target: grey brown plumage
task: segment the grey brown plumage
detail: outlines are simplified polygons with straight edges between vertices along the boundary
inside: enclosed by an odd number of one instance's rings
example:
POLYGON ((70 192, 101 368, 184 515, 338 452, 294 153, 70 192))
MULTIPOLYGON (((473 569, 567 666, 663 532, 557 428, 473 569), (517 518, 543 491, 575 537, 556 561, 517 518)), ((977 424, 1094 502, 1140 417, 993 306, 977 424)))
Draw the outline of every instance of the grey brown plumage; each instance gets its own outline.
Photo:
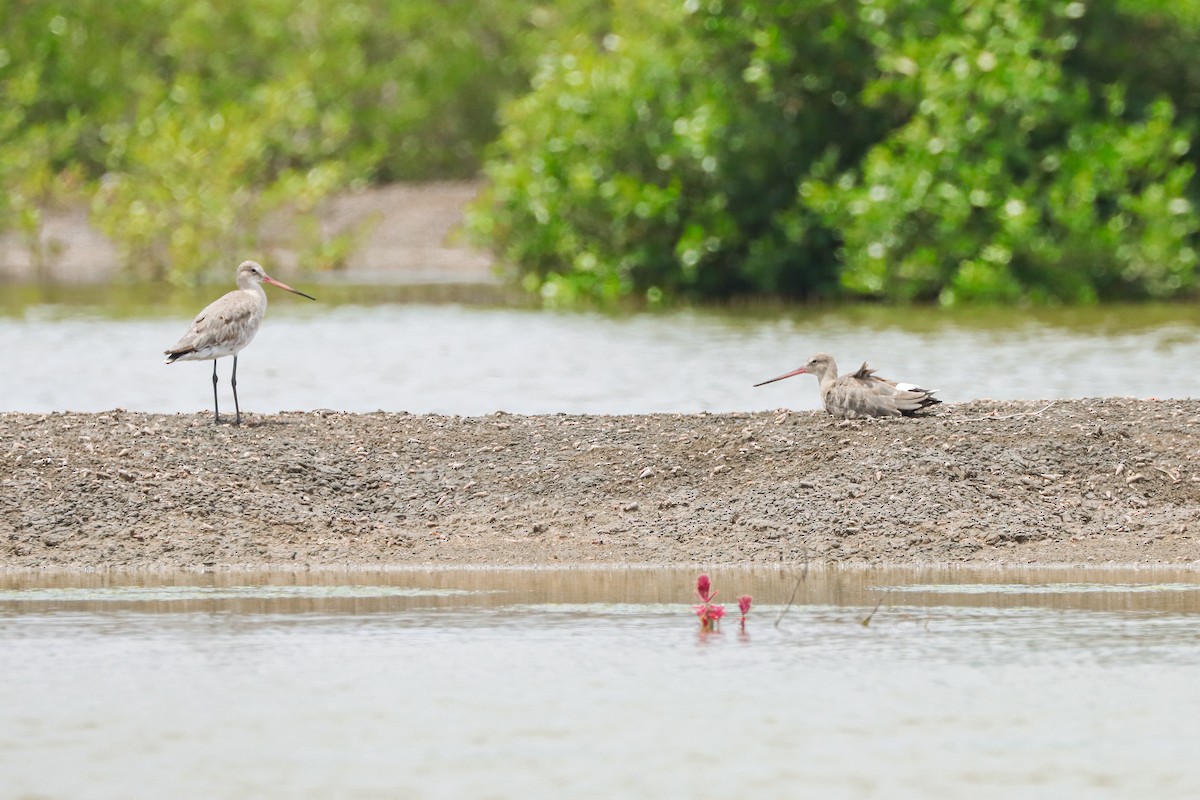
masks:
POLYGON ((173 347, 165 351, 167 364, 191 360, 213 360, 213 387, 215 420, 219 423, 219 410, 216 387, 217 382, 216 359, 233 355, 234 362, 231 380, 236 408, 235 424, 240 424, 240 406, 238 400, 236 386, 237 354, 251 342, 259 329, 267 307, 267 298, 261 284, 265 282, 310 299, 314 298, 268 276, 260 265, 252 261, 246 261, 239 265, 236 274, 237 289, 226 294, 207 306, 198 314, 185 334, 173 347))
POLYGON ((910 416, 941 401, 934 397, 935 390, 927 390, 912 384, 900 383, 879 377, 865 362, 855 373, 839 376, 834 359, 827 354, 820 353, 812 357, 803 367, 755 385, 760 386, 800 374, 812 374, 818 378, 823 406, 828 413, 843 420, 871 417, 894 417, 904 415, 910 416))

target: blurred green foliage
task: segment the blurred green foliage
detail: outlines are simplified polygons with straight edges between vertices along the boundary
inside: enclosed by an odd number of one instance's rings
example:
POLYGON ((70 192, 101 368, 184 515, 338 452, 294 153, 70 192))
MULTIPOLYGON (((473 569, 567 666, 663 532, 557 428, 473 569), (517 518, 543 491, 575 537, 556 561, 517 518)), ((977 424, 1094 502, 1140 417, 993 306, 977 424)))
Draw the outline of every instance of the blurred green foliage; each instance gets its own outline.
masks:
MULTIPOLYGON (((264 219, 277 212, 309 213, 331 190, 372 182, 477 175, 482 147, 497 135, 496 107, 505 97, 524 90, 538 54, 562 29, 581 30, 604 25, 604 4, 582 0, 563 10, 529 0, 479 0, 469 3, 414 0, 74 0, 15 0, 0 7, 0 228, 18 224, 36 235, 39 209, 65 198, 68 191, 91 193, 94 218, 118 242, 136 271, 188 283, 208 269, 229 270, 230 252, 246 252, 262 243, 264 219)), ((314 241, 305 256, 335 263, 345 243, 314 241)))
POLYGON ((739 293, 869 297, 896 301, 1082 303, 1106 299, 1179 296, 1195 286, 1197 216, 1194 177, 1200 72, 1193 55, 1200 44, 1200 4, 1103 0, 689 0, 664 6, 651 0, 625 0, 614 9, 611 33, 600 41, 582 37, 544 61, 531 93, 505 108, 503 130, 486 168, 493 187, 473 226, 524 272, 526 284, 554 304, 641 296, 652 302, 676 295, 717 298, 739 293))
POLYGON ((871 54, 868 41, 845 36, 857 4, 835 1, 711 3, 660 4, 651 0, 627 0, 614 8, 612 32, 599 41, 579 36, 568 49, 544 59, 531 93, 505 108, 503 132, 486 169, 492 185, 488 210, 475 217, 474 226, 500 245, 505 258, 527 272, 527 283, 551 302, 575 302, 586 297, 607 300, 642 292, 652 301, 680 293, 714 298, 747 291, 801 293, 836 285, 836 264, 825 258, 834 242, 812 213, 796 208, 796 186, 808 174, 851 168, 870 141, 886 132, 886 112, 854 107, 850 100, 864 91, 871 54))
POLYGON ((903 102, 912 112, 868 153, 855 170, 836 179, 805 181, 799 189, 804 203, 820 212, 842 239, 842 285, 856 294, 903 299, 1095 302, 1100 297, 1171 296, 1192 280, 1198 219, 1187 194, 1194 167, 1182 159, 1189 151, 1189 138, 1174 128, 1174 106, 1163 96, 1128 118, 1125 88, 1117 82, 1098 88, 1104 94, 1094 96, 1085 80, 1063 71, 1063 57, 1078 41, 1069 21, 1086 13, 1082 4, 1010 0, 953 1, 936 37, 924 36, 921 23, 883 27, 874 34, 881 70, 864 97, 869 104, 903 102))
POLYGON ((548 304, 767 294, 792 297, 864 297, 895 301, 1081 303, 1120 298, 1172 298, 1195 290, 1200 219, 1195 171, 1200 159, 1200 0, 480 0, 470 3, 439 0, 16 0, 0 5, 0 225, 20 231, 39 260, 41 214, 55 204, 90 199, 93 220, 117 242, 136 273, 186 284, 267 247, 281 217, 295 220, 289 244, 309 266, 335 269, 352 249, 352 237, 329 238, 315 222, 314 212, 331 192, 377 182, 487 175, 490 190, 472 215, 472 227, 548 304))

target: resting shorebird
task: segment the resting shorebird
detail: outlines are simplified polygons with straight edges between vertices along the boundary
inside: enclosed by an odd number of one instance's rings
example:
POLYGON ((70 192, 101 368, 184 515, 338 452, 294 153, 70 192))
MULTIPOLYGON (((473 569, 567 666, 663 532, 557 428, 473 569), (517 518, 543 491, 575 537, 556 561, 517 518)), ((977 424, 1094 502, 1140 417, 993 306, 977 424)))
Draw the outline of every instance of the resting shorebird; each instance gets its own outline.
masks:
POLYGON ((831 356, 821 353, 814 356, 802 367, 754 386, 760 386, 800 374, 813 374, 819 380, 821 397, 825 410, 832 415, 844 419, 913 415, 919 410, 941 402, 932 395, 938 390, 926 390, 912 384, 894 382, 875 376, 865 363, 855 373, 839 377, 835 361, 831 356))
POLYGON ((267 305, 267 298, 261 284, 265 282, 312 300, 314 298, 268 276, 260 265, 253 261, 244 261, 238 268, 236 274, 237 290, 229 292, 209 305, 195 318, 187 332, 171 349, 165 351, 167 364, 190 360, 213 360, 213 386, 215 422, 219 424, 219 408, 217 398, 217 358, 233 355, 233 368, 231 380, 235 403, 235 425, 240 425, 241 419, 236 387, 237 354, 251 342, 260 327, 267 305))

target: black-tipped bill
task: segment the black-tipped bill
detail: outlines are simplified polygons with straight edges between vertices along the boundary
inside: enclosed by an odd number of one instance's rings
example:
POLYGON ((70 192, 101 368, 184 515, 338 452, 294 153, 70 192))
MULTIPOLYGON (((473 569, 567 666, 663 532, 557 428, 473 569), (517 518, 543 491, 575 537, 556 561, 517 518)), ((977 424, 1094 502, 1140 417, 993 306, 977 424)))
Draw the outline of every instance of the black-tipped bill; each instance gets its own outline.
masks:
POLYGON ((802 367, 768 380, 753 385, 756 387, 764 385, 791 377, 799 374, 803 374, 807 372, 806 367, 802 367))

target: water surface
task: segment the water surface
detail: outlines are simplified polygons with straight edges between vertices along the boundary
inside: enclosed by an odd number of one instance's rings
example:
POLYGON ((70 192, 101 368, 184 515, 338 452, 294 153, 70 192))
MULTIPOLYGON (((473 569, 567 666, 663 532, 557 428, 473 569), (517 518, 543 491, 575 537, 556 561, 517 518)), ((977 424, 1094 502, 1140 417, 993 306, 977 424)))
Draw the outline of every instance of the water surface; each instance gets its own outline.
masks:
POLYGON ((0 797, 364 797, 449 798, 668 797, 723 798, 1194 797, 1200 788, 1194 709, 1200 699, 1194 668, 1200 653, 1200 576, 1189 571, 1013 570, 832 570, 811 572, 801 583, 792 569, 715 570, 713 582, 727 601, 746 591, 756 597, 745 632, 729 617, 720 633, 700 634, 689 609, 694 571, 641 569, 479 570, 367 573, 0 576, 0 797))
MULTIPOLYGON (((833 353, 845 371, 868 359, 884 375, 939 389, 944 400, 1043 399, 1107 396, 1200 397, 1200 371, 1180 366, 1200 363, 1200 332, 1188 308, 1160 307, 1024 312, 1005 310, 948 313, 929 310, 856 309, 739 314, 711 311, 687 311, 619 317, 449 305, 303 305, 275 296, 260 334, 239 359, 239 390, 244 409, 265 414, 282 410, 399 411, 474 415, 502 411, 517 413, 627 413, 817 409, 816 381, 804 376, 756 389, 751 385, 796 367, 817 350, 833 353)), ((0 411, 100 411, 115 408, 156 412, 201 412, 211 405, 210 362, 163 365, 161 352, 186 331, 191 313, 116 318, 42 305, 0 320, 0 348, 8 357, 0 411)), ((222 406, 233 409, 228 380, 231 360, 220 361, 222 406)))

